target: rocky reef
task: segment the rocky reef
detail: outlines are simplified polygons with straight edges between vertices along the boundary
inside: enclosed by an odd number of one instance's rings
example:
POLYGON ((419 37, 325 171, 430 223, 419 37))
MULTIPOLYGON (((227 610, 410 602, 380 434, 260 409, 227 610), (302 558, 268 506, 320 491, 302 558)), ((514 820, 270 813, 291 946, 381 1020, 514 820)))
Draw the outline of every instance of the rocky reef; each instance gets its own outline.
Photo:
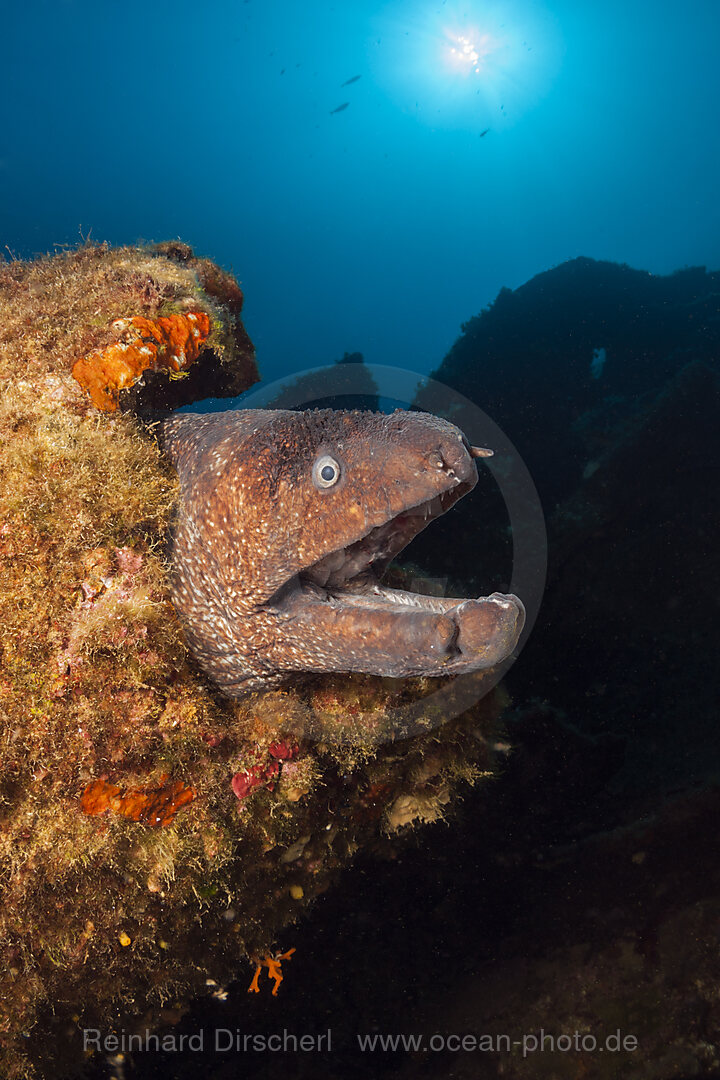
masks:
POLYGON ((220 696, 191 658, 167 593, 167 540, 178 484, 153 435, 157 417, 199 398, 236 396, 257 378, 253 349, 241 321, 242 293, 235 279, 177 242, 150 249, 94 246, 0 267, 0 748, 0 953, 2 1074, 9 1078, 73 1075, 82 1059, 81 1028, 150 1027, 182 1011, 190 994, 214 992, 255 965, 278 975, 282 959, 292 955, 292 934, 283 933, 359 852, 415 825, 442 819, 454 793, 493 771, 496 721, 507 700, 498 689, 465 711, 448 690, 441 702, 408 709, 438 687, 435 680, 392 681, 361 677, 315 677, 291 687, 234 701, 220 696))
MULTIPOLYGON (((333 1030, 333 1053, 272 1055, 273 1078, 376 1075, 407 1080, 551 1077, 555 1080, 686 1080, 720 1075, 720 867, 716 825, 720 804, 720 727, 717 721, 718 598, 720 594, 720 275, 698 268, 658 277, 615 264, 578 259, 537 276, 470 321, 435 376, 469 397, 504 427, 538 484, 548 524, 548 588, 532 635, 505 681, 513 706, 502 722, 508 760, 489 784, 476 785, 456 808, 451 830, 439 824, 417 832, 391 863, 371 861, 364 851, 297 929, 292 943, 309 959, 283 1000, 282 1023, 292 1032, 333 1030), (400 1037, 393 1048, 360 1052, 357 1034, 400 1037)), ((481 593, 485 575, 505 563, 509 581, 514 552, 500 493, 488 486, 456 523, 442 518, 412 543, 417 571, 452 577, 462 571, 481 593)), ((242 986, 221 1006, 199 1002, 182 1020, 187 1034, 216 1024, 261 1032, 278 1030, 277 1001, 247 997, 242 986)), ((179 1080, 196 1078, 199 1064, 216 1080, 237 1075, 237 1054, 135 1055, 133 1077, 149 1080, 163 1067, 179 1080)), ((268 1055, 257 1053, 240 1058, 246 1077, 268 1076, 268 1055)))
POLYGON ((718 306, 720 273, 692 267, 667 276, 651 274, 628 266, 581 257, 539 274, 515 290, 503 289, 489 307, 463 325, 461 334, 433 375, 481 405, 505 431, 529 466, 548 514, 582 482, 584 470, 641 415, 647 402, 687 363, 698 360, 717 370, 720 341, 718 306))
MULTIPOLYGON (((482 866, 486 905, 483 931, 466 935, 461 956, 474 950, 475 966, 424 1021, 430 1029, 559 1035, 603 1037, 618 1030, 637 1037, 637 1051, 608 1054, 577 1047, 522 1055, 518 1044, 510 1052, 452 1056, 453 1075, 662 1078, 719 1075, 717 914, 720 900, 715 822, 720 784, 720 738, 714 665, 720 643, 718 630, 720 497, 720 275, 697 268, 659 277, 616 264, 577 258, 500 295, 490 308, 471 320, 434 376, 478 400, 519 448, 540 492, 548 522, 549 562, 546 596, 532 638, 507 681, 516 709, 507 730, 515 752, 489 807, 479 792, 467 824, 453 834, 475 865, 482 866), (479 812, 488 826, 482 839, 471 828, 479 812)), ((426 536, 415 547, 415 557, 442 569, 442 537, 426 536)), ((492 517, 473 522, 484 549, 492 553, 497 523, 492 517)), ((458 890, 470 896, 481 883, 470 876, 458 890)), ((409 1067, 401 1076, 431 1075, 409 1067)))
MULTIPOLYGON (((669 784, 704 773, 720 759, 718 728, 708 713, 707 650, 716 638, 719 565, 714 541, 720 513, 718 498, 720 387, 720 274, 697 268, 659 277, 616 264, 577 259, 537 276, 514 292, 504 289, 490 309, 470 321, 434 376, 475 397, 502 427, 523 457, 538 488, 548 523, 549 561, 546 596, 523 665, 514 667, 509 683, 524 697, 546 697, 589 733, 613 729, 628 737, 627 783, 646 787, 664 772, 669 784), (696 742, 679 756, 674 752, 690 699, 699 703, 691 709, 696 742)), ((498 521, 485 502, 482 516, 469 507, 470 529, 457 539, 461 547, 480 535, 491 565, 500 555, 498 521)), ((417 538, 413 557, 432 563, 438 574, 462 558, 457 549, 444 560, 440 531, 417 538)))

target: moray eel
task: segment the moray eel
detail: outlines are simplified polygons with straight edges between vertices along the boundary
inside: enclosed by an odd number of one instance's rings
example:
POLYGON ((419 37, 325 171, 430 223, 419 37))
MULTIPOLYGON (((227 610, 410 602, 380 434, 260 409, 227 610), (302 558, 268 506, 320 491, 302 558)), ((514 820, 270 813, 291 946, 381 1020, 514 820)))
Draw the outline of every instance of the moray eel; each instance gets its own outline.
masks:
POLYGON ((229 697, 276 684, 296 672, 361 672, 384 676, 443 676, 494 667, 514 649, 524 622, 524 606, 515 596, 496 593, 481 599, 438 598, 387 588, 380 581, 387 564, 431 521, 448 510, 478 482, 474 456, 491 453, 473 449, 455 426, 429 414, 397 411, 391 415, 327 410, 298 412, 247 410, 202 414, 175 414, 162 424, 161 442, 180 476, 180 502, 172 540, 171 597, 194 653, 204 671, 229 697))

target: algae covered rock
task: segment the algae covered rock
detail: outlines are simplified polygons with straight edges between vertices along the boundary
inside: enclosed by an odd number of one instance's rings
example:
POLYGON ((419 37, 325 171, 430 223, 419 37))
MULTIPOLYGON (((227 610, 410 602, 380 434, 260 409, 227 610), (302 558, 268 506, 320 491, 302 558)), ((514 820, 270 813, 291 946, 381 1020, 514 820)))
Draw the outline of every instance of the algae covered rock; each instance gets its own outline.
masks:
POLYGON ((462 689, 423 679, 394 681, 355 676, 315 677, 280 690, 236 700, 225 699, 203 676, 190 654, 167 593, 167 540, 177 493, 177 479, 153 437, 156 415, 203 397, 235 396, 257 379, 252 347, 240 319, 242 294, 235 280, 179 243, 151 249, 92 246, 31 262, 0 266, 0 814, 0 926, 3 1074, 36 1075, 48 1053, 56 1075, 72 1072, 82 1052, 81 1028, 156 1023, 163 1005, 176 1007, 207 986, 252 972, 242 964, 289 953, 282 932, 360 847, 390 833, 442 817, 459 782, 471 782, 492 770, 494 724, 503 705, 500 691, 482 697, 483 675, 462 689), (42 1039, 51 1015, 71 1027, 66 1063, 42 1039))

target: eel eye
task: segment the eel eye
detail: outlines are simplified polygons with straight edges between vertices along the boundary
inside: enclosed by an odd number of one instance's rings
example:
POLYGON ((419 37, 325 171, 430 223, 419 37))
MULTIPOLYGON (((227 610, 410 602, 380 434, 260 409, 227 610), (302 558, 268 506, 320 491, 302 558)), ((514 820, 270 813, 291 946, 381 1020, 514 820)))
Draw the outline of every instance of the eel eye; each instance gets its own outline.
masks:
POLYGON ((330 488, 336 484, 340 478, 341 470, 339 463, 332 457, 328 455, 323 455, 316 460, 313 466, 312 476, 314 484, 319 488, 324 489, 330 488))

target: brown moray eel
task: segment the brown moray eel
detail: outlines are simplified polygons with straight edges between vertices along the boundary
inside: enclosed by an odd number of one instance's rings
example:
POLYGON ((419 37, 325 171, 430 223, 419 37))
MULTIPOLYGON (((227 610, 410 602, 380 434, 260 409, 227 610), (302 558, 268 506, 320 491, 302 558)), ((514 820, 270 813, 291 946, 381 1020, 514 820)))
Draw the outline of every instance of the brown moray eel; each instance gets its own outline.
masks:
POLYGON ((495 667, 515 648, 524 621, 524 606, 515 596, 498 594, 476 600, 431 597, 387 588, 379 580, 388 563, 418 533, 476 485, 477 473, 471 450, 462 433, 450 423, 428 414, 397 411, 392 414, 322 410, 300 412, 250 410, 200 414, 175 414, 162 424, 162 442, 180 476, 181 499, 173 537, 171 595, 201 668, 230 696, 277 683, 292 672, 361 672, 384 676, 448 675, 495 667))

